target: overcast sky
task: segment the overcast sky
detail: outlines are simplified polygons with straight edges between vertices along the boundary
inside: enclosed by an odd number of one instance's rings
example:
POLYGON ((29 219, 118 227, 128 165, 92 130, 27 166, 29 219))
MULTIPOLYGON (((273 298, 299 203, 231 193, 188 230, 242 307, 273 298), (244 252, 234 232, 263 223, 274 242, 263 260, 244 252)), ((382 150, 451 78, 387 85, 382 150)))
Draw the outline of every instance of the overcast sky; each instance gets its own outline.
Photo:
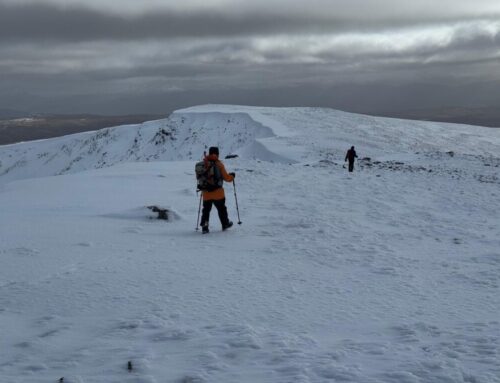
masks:
POLYGON ((0 0, 0 110, 9 108, 34 112, 79 113, 167 113, 176 108, 203 103, 230 103, 279 106, 324 106, 354 111, 373 112, 448 106, 488 106, 500 104, 500 1, 480 0, 300 0, 175 0, 0 0))

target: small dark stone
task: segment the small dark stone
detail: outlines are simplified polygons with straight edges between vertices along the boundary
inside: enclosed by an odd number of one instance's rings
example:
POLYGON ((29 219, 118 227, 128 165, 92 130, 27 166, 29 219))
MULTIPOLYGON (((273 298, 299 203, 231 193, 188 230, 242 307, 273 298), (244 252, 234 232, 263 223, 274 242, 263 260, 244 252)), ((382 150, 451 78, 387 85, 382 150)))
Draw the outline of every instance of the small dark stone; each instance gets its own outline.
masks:
POLYGON ((127 367, 129 371, 132 371, 133 368, 132 363, 131 361, 128 361, 127 367))
POLYGON ((62 377, 59 379, 59 383, 63 383, 64 381, 64 377, 62 377))
POLYGON ((235 154, 228 154, 230 155, 226 155, 225 158, 226 159, 238 158, 239 156, 235 154))

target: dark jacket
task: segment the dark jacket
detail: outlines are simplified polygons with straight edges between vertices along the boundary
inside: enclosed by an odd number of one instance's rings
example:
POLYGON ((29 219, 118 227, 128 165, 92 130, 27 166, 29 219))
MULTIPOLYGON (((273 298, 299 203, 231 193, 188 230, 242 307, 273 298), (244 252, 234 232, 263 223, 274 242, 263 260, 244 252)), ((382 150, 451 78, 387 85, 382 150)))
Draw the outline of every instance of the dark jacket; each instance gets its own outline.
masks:
POLYGON ((349 162, 354 162, 355 158, 357 158, 357 155, 355 150, 353 149, 349 149, 346 154, 345 159, 345 161, 349 160, 349 162))

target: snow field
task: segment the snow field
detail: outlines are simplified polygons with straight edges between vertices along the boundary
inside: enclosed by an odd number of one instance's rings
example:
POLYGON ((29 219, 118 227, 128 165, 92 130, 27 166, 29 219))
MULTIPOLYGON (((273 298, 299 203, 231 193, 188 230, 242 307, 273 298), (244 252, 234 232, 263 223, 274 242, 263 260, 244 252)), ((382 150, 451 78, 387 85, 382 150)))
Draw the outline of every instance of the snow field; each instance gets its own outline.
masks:
MULTIPOLYGON (((0 191, 0 329, 0 381, 53 382, 64 376, 64 382, 185 382, 499 382, 500 235, 498 221, 498 133, 465 127, 430 138, 423 133, 404 134, 409 124, 377 119, 378 134, 362 122, 371 118, 321 110, 207 106, 176 113, 170 118, 190 126, 188 132, 178 133, 174 144, 138 146, 132 157, 150 162, 125 163, 99 169, 51 177, 6 182, 6 178, 22 179, 37 166, 28 159, 25 166, 5 174, 0 191), (207 134, 200 126, 218 130, 226 152, 238 152, 242 157, 225 161, 228 171, 235 171, 242 224, 222 233, 215 210, 211 217, 211 233, 205 236, 195 231, 198 199, 194 189, 194 161, 156 162, 154 156, 186 159, 203 149, 207 134), (361 157, 370 156, 373 160, 360 162, 351 176, 342 166, 345 149, 354 143, 361 157), (178 217, 172 222, 152 220, 145 206, 155 204, 170 207, 178 217), (249 132, 237 128, 240 119, 257 121, 262 130, 249 132), (127 372, 127 361, 133 363, 133 372, 127 372), (302 131, 305 120, 313 128, 302 131)), ((105 150, 118 162, 133 159, 123 154, 138 134, 118 127, 111 141, 85 157, 83 168, 93 169, 105 150)), ((232 185, 225 185, 230 218, 237 223, 232 185)), ((59 168, 43 168, 46 175, 60 173, 59 168)), ((159 129, 156 122, 149 134, 154 138, 159 129)), ((63 141, 74 140, 87 148, 78 137, 70 136, 63 141)), ((39 151, 35 143, 26 153, 39 151)), ((49 140, 38 144, 57 145, 49 140)))
MULTIPOLYGON (((1 325, 8 330, 8 350, 1 360, 2 376, 29 382, 51 382, 60 375, 77 382, 119 381, 142 382, 211 381, 272 382, 305 381, 401 382, 424 381, 498 381, 498 286, 500 261, 496 252, 499 244, 494 212, 486 206, 495 185, 471 187, 469 182, 444 180, 426 175, 357 173, 349 177, 340 167, 273 164, 235 160, 225 162, 229 169, 235 169, 243 223, 227 232, 218 232, 216 214, 212 214, 212 234, 204 236, 194 231, 198 198, 188 186, 193 176, 192 163, 138 163, 67 176, 11 183, 2 194, 2 232, 7 234, 1 250, 7 268, 2 270, 1 325), (136 216, 137 207, 161 201, 169 204, 182 219, 167 223, 136 216), (456 199, 473 193, 478 203, 458 205, 456 199), (19 227, 30 227, 29 236, 20 236, 19 227), (128 359, 136 366, 131 374, 125 370, 128 359), (39 191, 48 197, 36 202, 39 191)), ((236 219, 230 185, 226 189, 231 218, 236 219)))

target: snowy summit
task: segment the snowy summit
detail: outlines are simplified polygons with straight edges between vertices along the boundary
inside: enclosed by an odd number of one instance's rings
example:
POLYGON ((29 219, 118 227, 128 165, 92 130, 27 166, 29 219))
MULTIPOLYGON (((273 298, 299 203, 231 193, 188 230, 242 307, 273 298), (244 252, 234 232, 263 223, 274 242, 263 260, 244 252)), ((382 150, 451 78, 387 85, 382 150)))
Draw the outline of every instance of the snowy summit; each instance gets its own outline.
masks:
POLYGON ((177 111, 164 120, 0 147, 0 382, 131 383, 218 383, 353 382, 357 383, 500 382, 500 205, 500 129, 371 117, 326 109, 207 105, 177 111), (228 214, 236 223, 235 192, 238 199, 242 223, 222 232, 212 211, 210 235, 196 231, 199 203, 193 166, 210 146, 218 146, 226 169, 236 173, 235 184, 225 183, 228 214), (354 145, 358 156, 352 173, 348 173, 344 155, 354 145), (148 205, 167 208, 169 220, 157 220, 148 205))

